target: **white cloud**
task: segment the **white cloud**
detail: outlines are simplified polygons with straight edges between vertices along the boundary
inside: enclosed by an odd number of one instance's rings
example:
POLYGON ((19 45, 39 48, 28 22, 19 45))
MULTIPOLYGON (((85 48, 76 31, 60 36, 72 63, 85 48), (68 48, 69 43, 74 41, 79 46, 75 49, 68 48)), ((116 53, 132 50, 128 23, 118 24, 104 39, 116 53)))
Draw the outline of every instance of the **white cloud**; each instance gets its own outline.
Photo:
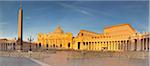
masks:
POLYGON ((4 35, 3 34, 3 30, 5 30, 3 28, 5 24, 6 26, 7 22, 0 22, 0 36, 4 35))
POLYGON ((31 19, 31 17, 30 16, 26 16, 25 19, 31 19))
POLYGON ((9 24, 7 22, 0 22, 0 26, 1 25, 9 24))
POLYGON ((0 22, 0 30, 2 30, 2 27, 7 24, 9 23, 6 22, 0 22))
POLYGON ((61 6, 69 8, 81 13, 85 15, 92 16, 94 15, 89 12, 81 8, 71 5, 70 5, 63 3, 59 3, 61 6))

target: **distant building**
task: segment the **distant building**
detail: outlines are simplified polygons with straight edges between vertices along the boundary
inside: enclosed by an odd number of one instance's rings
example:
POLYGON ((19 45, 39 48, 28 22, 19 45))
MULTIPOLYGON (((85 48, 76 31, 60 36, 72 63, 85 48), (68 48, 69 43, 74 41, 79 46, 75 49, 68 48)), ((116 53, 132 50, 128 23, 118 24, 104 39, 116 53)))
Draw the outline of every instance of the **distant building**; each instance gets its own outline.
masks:
MULTIPOLYGON (((0 51, 7 51, 20 50, 20 45, 17 44, 17 40, 15 39, 7 39, 3 38, 5 39, 0 39, 0 51)), ((32 51, 36 51, 38 49, 38 45, 36 43, 24 42, 23 43, 22 47, 23 45, 22 50, 23 51, 29 51, 30 48, 32 51)))
POLYGON ((1 51, 10 50, 15 50, 16 49, 15 44, 16 46, 16 40, 14 39, 8 40, 10 39, 0 39, 0 49, 1 51))
POLYGON ((148 51, 149 49, 149 41, 150 33, 145 33, 143 34, 137 33, 135 29, 129 24, 122 24, 113 26, 106 27, 104 28, 104 32, 102 33, 97 33, 86 30, 80 30, 80 31, 76 37, 74 37, 73 38, 72 33, 64 33, 60 26, 57 27, 54 32, 46 34, 39 33, 38 36, 38 44, 40 44, 40 46, 46 48, 65 49, 80 50, 97 51, 132 51, 148 51))

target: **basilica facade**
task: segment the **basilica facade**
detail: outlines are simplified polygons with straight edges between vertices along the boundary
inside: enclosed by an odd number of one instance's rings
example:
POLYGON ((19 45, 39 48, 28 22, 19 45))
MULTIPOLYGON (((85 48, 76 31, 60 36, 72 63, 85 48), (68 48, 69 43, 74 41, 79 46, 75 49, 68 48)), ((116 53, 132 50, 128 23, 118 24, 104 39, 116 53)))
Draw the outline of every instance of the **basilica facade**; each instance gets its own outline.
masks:
POLYGON ((103 33, 99 33, 93 32, 86 30, 80 30, 78 34, 74 37, 70 32, 65 33, 61 28, 60 26, 56 26, 58 27, 52 32, 46 34, 40 33, 38 33, 38 43, 40 46, 40 47, 48 49, 59 49, 76 50, 94 51, 149 51, 149 41, 150 33, 137 33, 137 31, 129 24, 120 24, 118 25, 105 27, 103 33))
POLYGON ((57 27, 54 32, 52 32, 45 34, 39 33, 38 36, 38 42, 42 48, 42 46, 45 48, 49 49, 50 48, 65 49, 72 49, 73 47, 73 37, 72 33, 69 32, 65 33, 64 32, 61 28, 62 27, 58 26, 57 27))

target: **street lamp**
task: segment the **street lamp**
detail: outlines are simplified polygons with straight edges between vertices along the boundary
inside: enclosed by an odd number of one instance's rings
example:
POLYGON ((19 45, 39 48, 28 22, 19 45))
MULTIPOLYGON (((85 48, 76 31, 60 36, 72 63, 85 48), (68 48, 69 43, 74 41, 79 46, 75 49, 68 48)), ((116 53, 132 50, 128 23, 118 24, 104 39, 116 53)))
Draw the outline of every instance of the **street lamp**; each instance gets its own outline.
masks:
POLYGON ((35 39, 31 38, 31 35, 29 39, 28 37, 28 41, 30 42, 30 46, 29 51, 32 51, 31 46, 31 42, 35 39))

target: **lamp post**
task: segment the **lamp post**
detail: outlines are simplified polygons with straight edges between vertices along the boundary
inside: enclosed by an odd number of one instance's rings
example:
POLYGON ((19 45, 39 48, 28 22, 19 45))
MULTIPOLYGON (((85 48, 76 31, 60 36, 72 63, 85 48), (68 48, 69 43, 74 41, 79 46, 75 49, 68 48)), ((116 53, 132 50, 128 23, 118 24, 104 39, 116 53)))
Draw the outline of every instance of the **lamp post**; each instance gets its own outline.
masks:
POLYGON ((31 43, 34 39, 30 36, 30 38, 28 38, 29 43, 30 41, 30 46, 29 51, 32 51, 31 47, 31 43))

